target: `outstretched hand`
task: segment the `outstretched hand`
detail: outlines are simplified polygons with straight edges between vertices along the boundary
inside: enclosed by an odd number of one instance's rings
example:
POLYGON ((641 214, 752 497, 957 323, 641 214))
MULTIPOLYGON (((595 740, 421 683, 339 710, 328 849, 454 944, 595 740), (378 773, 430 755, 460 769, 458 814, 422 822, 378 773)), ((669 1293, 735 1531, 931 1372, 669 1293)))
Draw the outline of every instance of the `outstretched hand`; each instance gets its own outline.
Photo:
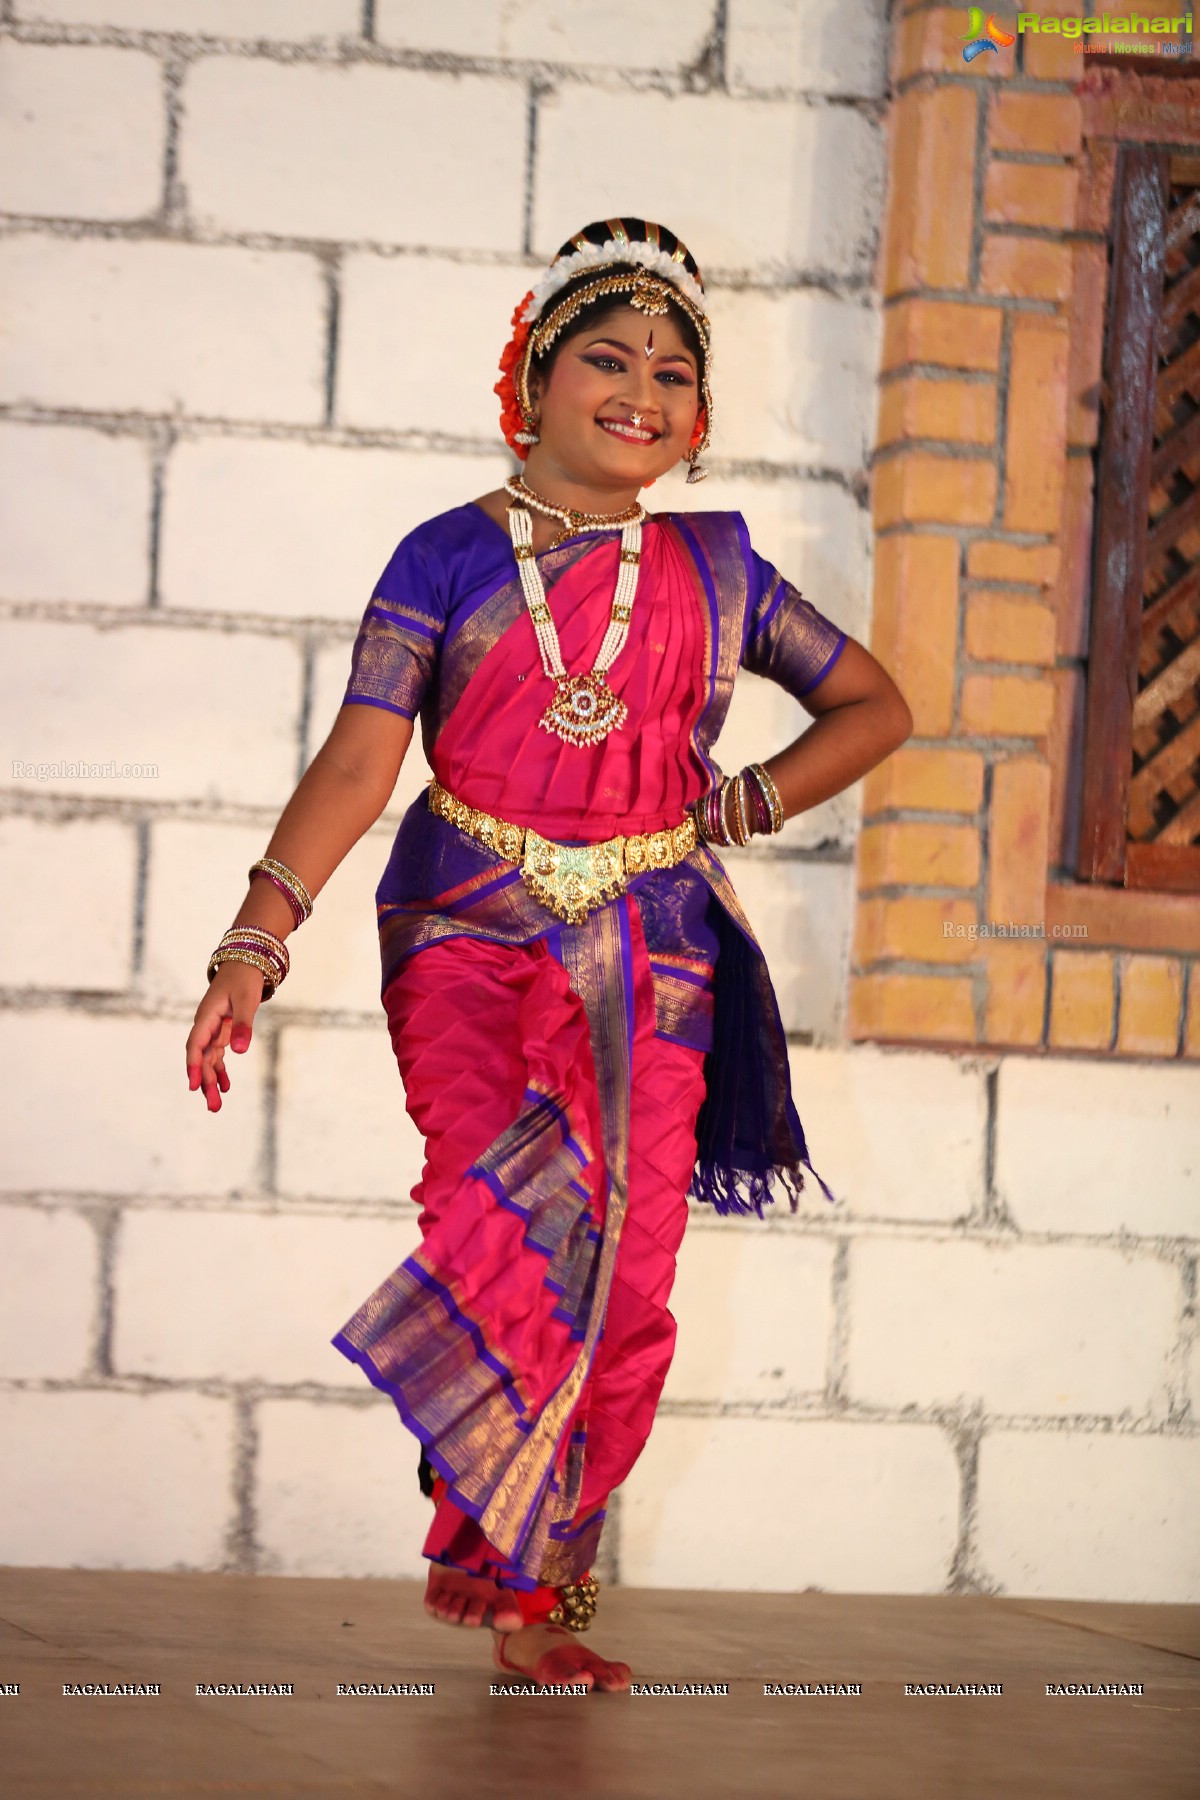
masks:
POLYGON ((221 1094, 229 1091, 230 1079, 223 1063, 227 1047, 240 1054, 249 1048, 252 1038, 252 1022, 261 1000, 264 983, 263 975, 247 964, 227 963, 221 964, 195 1015, 195 1021, 187 1040, 186 1055, 189 1090, 203 1092, 209 1112, 221 1110, 221 1094))

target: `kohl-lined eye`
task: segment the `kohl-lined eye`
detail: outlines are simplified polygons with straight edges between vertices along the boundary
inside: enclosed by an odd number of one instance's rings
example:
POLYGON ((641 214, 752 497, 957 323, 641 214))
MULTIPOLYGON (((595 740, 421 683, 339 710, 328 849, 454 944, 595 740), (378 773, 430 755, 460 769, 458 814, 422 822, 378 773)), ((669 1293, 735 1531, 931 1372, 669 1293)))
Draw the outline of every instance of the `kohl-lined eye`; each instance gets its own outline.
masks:
POLYGON ((617 372, 624 372, 625 365, 615 357, 603 354, 595 356, 586 356, 582 359, 598 368, 608 367, 617 372))

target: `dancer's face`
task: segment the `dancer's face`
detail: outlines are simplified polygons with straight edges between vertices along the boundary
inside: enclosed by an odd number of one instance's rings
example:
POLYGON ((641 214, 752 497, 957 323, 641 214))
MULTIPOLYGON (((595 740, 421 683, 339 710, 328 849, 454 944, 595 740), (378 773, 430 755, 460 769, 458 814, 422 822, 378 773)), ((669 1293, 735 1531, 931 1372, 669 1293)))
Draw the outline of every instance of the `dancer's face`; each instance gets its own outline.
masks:
POLYGON ((530 451, 527 476, 535 486, 539 470, 608 492, 637 489, 668 471, 686 455, 701 405, 697 363, 672 310, 664 315, 648 315, 623 302, 562 343, 545 378, 535 365, 530 392, 537 412, 540 444, 530 451))

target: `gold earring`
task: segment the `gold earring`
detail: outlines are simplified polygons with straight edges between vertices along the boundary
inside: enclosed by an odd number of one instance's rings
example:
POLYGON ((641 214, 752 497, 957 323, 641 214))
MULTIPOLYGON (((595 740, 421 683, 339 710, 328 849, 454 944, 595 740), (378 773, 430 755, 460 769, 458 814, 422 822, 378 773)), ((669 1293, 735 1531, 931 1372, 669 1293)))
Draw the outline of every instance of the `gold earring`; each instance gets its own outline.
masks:
POLYGON ((537 444, 541 441, 536 428, 538 421, 526 417, 523 429, 514 434, 514 442, 526 446, 532 446, 537 444))

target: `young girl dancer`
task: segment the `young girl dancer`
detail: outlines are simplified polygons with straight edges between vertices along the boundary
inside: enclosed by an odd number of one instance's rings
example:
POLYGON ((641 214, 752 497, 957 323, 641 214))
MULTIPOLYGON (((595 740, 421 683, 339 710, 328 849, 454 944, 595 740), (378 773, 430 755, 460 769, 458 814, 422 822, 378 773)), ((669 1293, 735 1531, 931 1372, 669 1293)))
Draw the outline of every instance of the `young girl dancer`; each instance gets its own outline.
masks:
POLYGON ((781 1187, 795 1211, 805 1169, 817 1180, 793 1100, 781 1017, 762 953, 714 846, 744 843, 849 786, 909 737, 912 715, 885 670, 754 551, 740 514, 644 511, 640 493, 683 459, 696 481, 714 423, 709 316, 698 265, 672 232, 644 220, 594 223, 568 241, 516 312, 499 385, 504 435, 525 469, 499 489, 430 520, 400 542, 365 609, 342 711, 281 817, 234 924, 217 949, 186 1051, 190 1084, 216 1112, 229 1085, 224 1053, 248 1049, 255 1011, 287 975, 287 939, 341 860, 388 804, 418 715, 433 779, 404 816, 377 894, 385 1011, 410 1113, 425 1137, 417 1251, 389 1273, 332 1340, 392 1401, 421 1445, 418 1479, 433 1502, 426 1608, 446 1624, 492 1627, 497 1666, 537 1678, 627 1689, 631 1670, 584 1645, 599 1588, 592 1574, 609 1500, 644 1448, 676 1343, 668 1301, 691 1196, 722 1211, 761 1212, 781 1187), (740 666, 782 684, 818 721, 785 750, 727 776, 710 759, 740 666))

